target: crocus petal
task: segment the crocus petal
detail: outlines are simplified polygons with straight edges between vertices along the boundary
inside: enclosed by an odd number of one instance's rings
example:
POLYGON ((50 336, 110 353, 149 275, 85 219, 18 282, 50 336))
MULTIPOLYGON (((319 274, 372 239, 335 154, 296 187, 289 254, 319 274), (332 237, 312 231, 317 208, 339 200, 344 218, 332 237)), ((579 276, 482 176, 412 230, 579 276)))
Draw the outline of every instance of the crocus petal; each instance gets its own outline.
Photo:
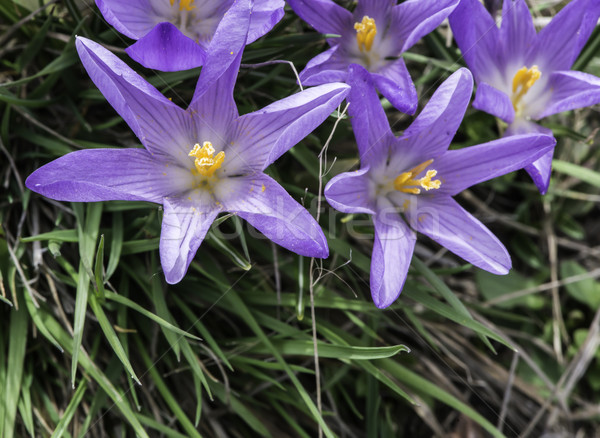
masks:
MULTIPOLYGON (((203 67, 193 100, 187 110, 199 123, 199 130, 204 131, 202 141, 216 141, 217 146, 227 144, 228 128, 233 120, 237 119, 239 115, 233 95, 235 83, 237 78, 242 54, 241 49, 236 57, 223 73, 219 76, 210 72, 210 66, 203 67), (208 70, 208 77, 203 73, 208 70)), ((230 56, 228 53, 223 56, 230 56)))
MULTIPOLYGON (((552 146, 552 149, 546 152, 540 157, 528 165, 524 168, 530 175, 541 194, 545 194, 549 186, 551 173, 552 158, 554 149, 552 146)), ((504 134, 505 139, 513 136, 527 134, 540 134, 548 137, 553 138, 553 134, 551 130, 531 121, 521 118, 516 118, 514 122, 508 127, 504 134)))
POLYGON ((82 62, 90 77, 108 101, 123 118, 148 150, 150 152, 166 158, 171 157, 178 159, 181 154, 186 155, 196 140, 190 137, 189 123, 190 117, 180 108, 164 96, 113 54, 98 44, 82 37, 78 37, 76 41, 76 47, 82 62))
POLYGON ((155 26, 151 31, 141 38, 134 44, 126 49, 126 53, 137 62, 147 68, 163 71, 178 71, 191 69, 203 65, 206 55, 205 50, 191 39, 183 34, 173 23, 164 22, 155 26))
POLYGON ((385 113, 375 90, 371 74, 362 66, 355 64, 350 66, 348 83, 351 87, 348 97, 349 106, 348 110, 358 146, 361 164, 369 166, 386 159, 389 146, 390 138, 394 138, 385 113))
POLYGON ((400 111, 411 115, 415 113, 418 102, 417 92, 403 59, 401 58, 386 65, 376 73, 372 73, 373 79, 377 88, 390 102, 396 108, 400 111))
POLYGON ((458 0, 409 0, 398 5, 393 8, 390 29, 396 29, 395 37, 402 46, 401 52, 406 51, 425 35, 431 32, 440 25, 445 18, 453 11, 459 2, 458 0))
POLYGON ((526 134, 507 137, 479 145, 456 150, 449 151, 437 160, 432 167, 437 171, 437 178, 442 181, 441 189, 435 191, 440 194, 452 196, 469 187, 476 184, 522 168, 528 165, 553 149, 556 141, 552 136, 537 134, 526 134))
POLYGON ((462 52, 463 57, 477 82, 485 81, 489 83, 496 83, 490 79, 497 67, 499 53, 498 46, 499 29, 493 19, 478 0, 461 0, 456 8, 449 17, 450 24, 456 41, 462 52))
POLYGON ((539 63, 541 72, 545 71, 566 70, 570 69, 585 44, 589 38, 600 16, 600 0, 573 0, 564 7, 539 33, 534 44, 531 49, 530 59, 539 63))
POLYGON ((552 94, 550 103, 544 108, 543 112, 535 117, 536 119, 541 118, 564 111, 595 105, 600 102, 600 78, 586 73, 575 71, 560 71, 552 73, 550 80, 550 87, 552 94))
POLYGON ((305 68, 299 75, 300 82, 305 86, 309 86, 318 85, 331 82, 344 82, 347 78, 348 61, 338 52, 344 49, 337 45, 311 59, 307 64, 305 68))
POLYGON ((96 4, 107 22, 121 33, 133 39, 138 39, 150 32, 155 25, 166 20, 167 13, 166 8, 168 4, 165 1, 165 8, 155 7, 159 5, 153 5, 150 0, 130 0, 126 2, 119 0, 96 0, 96 4))
POLYGON ((515 116, 515 111, 512 102, 507 94, 484 82, 483 82, 478 85, 475 99, 473 102, 473 107, 477 109, 493 115, 503 120, 508 123, 512 123, 515 116))
POLYGON ((374 19, 376 24, 379 26, 381 25, 376 23, 383 23, 388 21, 391 14, 392 8, 396 1, 397 0, 362 0, 357 3, 356 9, 353 14, 355 22, 360 22, 364 16, 368 16, 374 19))
POLYGON ((227 171, 234 174, 251 169, 261 171, 300 141, 316 128, 329 116, 345 97, 349 89, 348 85, 339 83, 333 83, 307 89, 301 92, 278 101, 260 110, 242 116, 231 125, 233 144, 227 147, 226 152, 231 158, 227 165, 227 171))
POLYGON ((531 15, 525 0, 504 0, 502 11, 502 20, 500 30, 500 40, 504 50, 505 61, 523 62, 523 58, 534 41, 536 36, 536 32, 531 15))
POLYGON ((265 174, 259 173, 245 177, 229 178, 222 181, 215 190, 216 197, 223 205, 224 209, 240 216, 271 240, 287 249, 303 256, 324 258, 328 257, 328 248, 326 239, 316 220, 276 182, 265 174))
POLYGON ((375 214, 375 204, 372 199, 370 187, 370 180, 366 174, 369 170, 369 167, 364 167, 359 170, 352 172, 346 172, 338 175, 328 182, 324 190, 324 194, 329 204, 335 209, 344 213, 360 213, 375 214))
POLYGON ((479 221, 465 210, 455 201, 449 197, 442 197, 431 199, 419 196, 417 208, 407 210, 406 213, 409 218, 411 226, 421 233, 426 235, 466 261, 480 268, 495 274, 507 274, 511 266, 510 257, 506 249, 498 239, 479 221))
POLYGON ((295 13, 312 26, 314 29, 323 34, 335 34, 340 35, 353 26, 353 19, 352 15, 349 11, 329 0, 288 0, 288 3, 295 13))
POLYGON ((370 285, 373 301, 378 308, 385 308, 389 306, 398 298, 404 285, 412 257, 416 240, 416 235, 406 224, 390 204, 390 208, 383 211, 374 216, 375 235, 370 272, 370 285))
POLYGON ((250 19, 250 24, 246 44, 250 44, 267 33, 280 21, 284 14, 284 0, 255 0, 250 19))
POLYGON ((155 159, 144 149, 99 149, 83 150, 70 153, 49 163, 33 172, 26 181, 26 186, 33 191, 49 198, 62 201, 81 202, 90 202, 112 200, 144 201, 161 203, 163 197, 177 191, 180 187, 185 186, 191 174, 176 166, 169 166, 155 159))
POLYGON ((554 149, 553 149, 529 165, 524 168, 526 170, 533 180, 536 186, 542 195, 546 194, 550 183, 552 164, 554 149))
POLYGON ((410 141, 425 159, 433 158, 446 151, 462 120, 472 94, 473 82, 471 73, 465 68, 461 68, 444 81, 436 91, 422 111, 404 133, 404 137, 410 137, 410 141))
POLYGON ((184 276, 200 245, 214 220, 219 213, 218 209, 202 209, 193 207, 189 204, 174 199, 170 200, 165 199, 163 203, 164 209, 159 248, 161 263, 167 283, 172 284, 178 283, 184 276))
POLYGON ((194 102, 206 94, 209 89, 215 86, 215 82, 228 71, 227 80, 220 85, 228 88, 222 90, 222 96, 232 95, 236 77, 243 50, 245 46, 250 21, 251 5, 251 0, 236 0, 219 23, 208 50, 206 61, 197 84, 190 107, 194 108, 194 102))

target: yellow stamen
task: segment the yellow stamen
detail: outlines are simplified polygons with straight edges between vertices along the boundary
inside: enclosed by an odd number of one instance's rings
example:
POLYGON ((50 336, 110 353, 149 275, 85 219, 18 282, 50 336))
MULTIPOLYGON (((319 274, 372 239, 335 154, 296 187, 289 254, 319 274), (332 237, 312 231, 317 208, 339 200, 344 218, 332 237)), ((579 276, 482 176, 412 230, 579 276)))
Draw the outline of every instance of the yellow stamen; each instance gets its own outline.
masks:
POLYGON ((360 23, 355 23, 354 27, 357 32, 357 43, 360 51, 363 52, 365 49, 368 53, 370 51, 374 41, 377 31, 375 20, 365 15, 360 23))
POLYGON ((513 106, 516 112, 517 108, 522 98, 542 75, 536 64, 529 69, 525 66, 518 70, 513 79, 512 88, 512 99, 513 106))
POLYGON ((421 193, 420 187, 428 191, 434 189, 439 189, 441 186, 441 180, 431 180, 437 175, 437 171, 432 169, 427 171, 425 176, 419 179, 415 179, 415 177, 425 170, 429 165, 433 163, 433 159, 429 160, 424 162, 407 172, 401 173, 394 181, 394 188, 400 192, 417 195, 421 193))
POLYGON ((195 174, 201 175, 207 177, 212 177, 215 171, 220 168, 225 158, 225 153, 222 151, 213 157, 215 150, 211 142, 205 141, 201 147, 197 142, 188 155, 196 158, 194 162, 195 166, 195 174))
MULTIPOLYGON (((196 7, 194 4, 193 6, 194 0, 180 0, 179 3, 179 11, 183 11, 185 9, 186 11, 190 11, 196 7)), ((175 2, 175 0, 170 0, 171 7, 172 6, 173 6, 175 2)))

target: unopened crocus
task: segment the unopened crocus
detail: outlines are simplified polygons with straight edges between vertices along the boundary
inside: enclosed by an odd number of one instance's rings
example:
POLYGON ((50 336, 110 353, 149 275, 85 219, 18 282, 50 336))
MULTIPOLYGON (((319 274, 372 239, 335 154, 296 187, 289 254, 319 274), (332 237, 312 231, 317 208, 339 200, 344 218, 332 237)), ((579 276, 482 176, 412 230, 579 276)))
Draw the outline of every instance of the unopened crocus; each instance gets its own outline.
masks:
POLYGON ((231 212, 246 220, 267 237, 282 246, 301 255, 325 258, 328 254, 327 241, 315 219, 275 181, 264 173, 264 169, 323 122, 347 94, 348 86, 344 84, 329 84, 309 89, 274 103, 258 111, 239 116, 232 96, 242 52, 232 54, 235 59, 221 76, 212 75, 219 66, 212 68, 226 55, 216 56, 201 74, 192 103, 185 111, 165 97, 114 55, 89 39, 78 38, 76 44, 81 60, 93 81, 142 142, 143 148, 97 149, 72 152, 36 170, 26 181, 27 188, 55 200, 82 202, 113 200, 144 201, 161 204, 164 210, 160 240, 160 259, 167 282, 176 283, 181 280, 212 223, 220 212, 231 212))
MULTIPOLYGON (((600 15, 600 0, 573 0, 558 13, 538 34, 525 0, 504 0, 500 28, 478 0, 463 0, 450 17, 450 24, 459 48, 478 85, 474 107, 498 117, 510 125, 504 135, 528 132, 542 132, 551 134, 550 130, 539 125, 534 122, 550 115, 595 104, 600 102, 600 79, 590 74, 570 70, 593 30, 600 15)), ((549 185, 553 150, 526 168, 541 193, 546 193, 549 185)))
POLYGON ((397 5, 397 0, 359 0, 355 11, 351 12, 329 0, 287 0, 291 7, 302 18, 320 33, 340 35, 327 39, 330 49, 310 60, 305 69, 300 73, 300 79, 304 85, 314 85, 337 81, 353 82, 348 78, 350 65, 355 64, 361 65, 369 71, 378 90, 399 110, 413 115, 417 107, 417 95, 415 87, 402 57, 402 53, 408 50, 421 38, 435 29, 456 7, 458 0, 409 0, 397 5))
POLYGON ((331 206, 344 213, 366 213, 372 215, 375 233, 370 273, 370 284, 372 297, 377 307, 384 308, 392 304, 400 293, 405 281, 416 241, 416 232, 423 233, 470 263, 495 274, 506 274, 511 266, 511 260, 504 246, 485 226, 460 206, 452 197, 472 185, 521 168, 551 150, 555 142, 553 137, 537 133, 514 136, 458 150, 448 150, 451 141, 462 119, 470 99, 473 84, 470 72, 463 68, 454 73, 439 87, 423 110, 401 137, 394 137, 366 70, 359 66, 350 66, 354 73, 348 98, 350 115, 360 155, 361 166, 359 170, 336 175, 325 187, 325 196, 331 206))
POLYGON ((225 48, 237 38, 246 38, 245 44, 249 44, 265 34, 281 19, 284 13, 284 0, 196 0, 95 0, 106 21, 124 35, 138 41, 125 50, 129 56, 147 68, 165 71, 176 71, 189 69, 203 65, 209 50, 214 45, 225 48), (250 17, 250 28, 244 36, 239 32, 238 15, 241 11, 250 17))

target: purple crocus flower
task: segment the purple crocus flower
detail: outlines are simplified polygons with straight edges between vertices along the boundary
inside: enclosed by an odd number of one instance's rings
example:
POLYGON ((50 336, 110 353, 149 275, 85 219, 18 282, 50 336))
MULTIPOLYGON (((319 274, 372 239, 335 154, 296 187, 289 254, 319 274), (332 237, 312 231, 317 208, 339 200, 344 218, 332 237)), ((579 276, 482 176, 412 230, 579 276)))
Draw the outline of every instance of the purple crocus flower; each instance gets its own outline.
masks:
POLYGON ((506 274, 511 266, 509 254, 497 238, 482 224, 459 205, 452 197, 470 186, 521 168, 551 150, 555 143, 554 137, 537 133, 514 136, 458 150, 448 150, 449 145, 463 117, 471 96, 473 84, 471 73, 463 68, 454 73, 439 87, 423 110, 401 137, 397 138, 393 135, 368 74, 361 66, 351 66, 353 80, 348 98, 350 115, 360 154, 361 166, 359 170, 336 175, 325 187, 325 196, 331 206, 345 213, 367 213, 373 216, 375 237, 372 256, 370 282, 372 297, 377 307, 384 308, 392 304, 399 295, 404 284, 415 244, 416 231, 423 233, 474 265, 496 274, 506 274))
POLYGON ((434 30, 455 8, 459 0, 409 0, 396 5, 397 0, 360 0, 353 14, 330 0, 287 0, 296 13, 318 31, 324 34, 337 34, 340 38, 331 38, 327 40, 331 48, 310 61, 300 75, 300 79, 304 85, 314 85, 337 81, 353 82, 348 77, 350 64, 360 64, 369 71, 377 88, 396 108, 405 113, 414 114, 417 107, 417 92, 401 55, 416 43, 420 38, 434 30))
MULTIPOLYGON (((478 85, 474 107, 498 117, 509 124, 505 135, 528 132, 541 132, 551 134, 550 130, 531 121, 564 111, 600 103, 600 78, 570 69, 588 39, 600 16, 600 0, 573 0, 557 14, 547 26, 537 34, 529 10, 524 0, 504 0, 501 27, 497 27, 492 17, 478 0, 463 0, 450 17, 451 28, 465 60, 472 72, 478 85)), ((546 193, 549 184, 553 150, 525 168, 542 194, 546 193)))
POLYGON ((247 34, 246 44, 251 43, 268 32, 283 17, 284 0, 197 0, 95 0, 106 21, 123 34, 138 41, 126 50, 127 54, 145 67, 165 71, 176 71, 189 69, 203 65, 211 45, 228 45, 232 39, 233 34, 239 37, 238 26, 235 15, 240 9, 250 16, 250 28, 247 34))
POLYGON ((318 126, 346 96, 349 87, 344 84, 329 84, 309 89, 274 103, 258 111, 239 117, 233 97, 233 90, 243 50, 233 55, 235 59, 223 75, 215 79, 212 73, 220 68, 213 66, 226 55, 215 55, 202 72, 191 104, 185 111, 165 97, 114 55, 99 45, 84 38, 78 38, 76 44, 81 60, 93 81, 142 142, 144 148, 105 149, 83 150, 70 153, 36 170, 26 181, 27 187, 40 194, 61 201, 88 202, 110 200, 144 201, 162 204, 164 211, 160 241, 160 256, 167 283, 178 283, 182 278, 217 214, 227 211, 240 216, 276 243, 303 256, 327 258, 328 250, 326 239, 315 219, 276 182, 264 173, 264 169, 318 126))

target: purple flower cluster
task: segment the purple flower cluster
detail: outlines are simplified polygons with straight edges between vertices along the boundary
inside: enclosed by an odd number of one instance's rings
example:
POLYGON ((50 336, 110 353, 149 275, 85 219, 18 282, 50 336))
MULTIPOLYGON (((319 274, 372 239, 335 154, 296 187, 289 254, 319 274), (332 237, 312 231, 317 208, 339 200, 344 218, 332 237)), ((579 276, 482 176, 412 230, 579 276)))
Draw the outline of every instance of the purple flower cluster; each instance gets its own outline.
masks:
POLYGON ((552 154, 556 141, 549 130, 531 122, 555 113, 600 102, 600 78, 569 70, 600 17, 600 0, 573 0, 537 35, 524 0, 504 0, 500 29, 478 0, 408 0, 396 5, 396 0, 360 0, 352 13, 330 0, 287 0, 293 11, 328 38, 329 49, 311 60, 299 76, 304 85, 314 86, 247 115, 239 115, 232 95, 244 47, 269 31, 283 16, 283 0, 138 0, 134 1, 96 0, 103 15, 119 32, 137 41, 125 51, 146 68, 173 71, 203 66, 192 101, 186 110, 174 104, 108 50, 90 40, 79 37, 75 46, 91 79, 140 140, 144 148, 83 150, 71 153, 38 169, 26 180, 27 188, 50 198, 66 201, 141 200, 164 206, 160 245, 161 263, 168 283, 180 282, 214 219, 223 211, 239 215, 274 242, 303 256, 327 258, 327 240, 315 219, 263 170, 317 127, 346 99, 361 161, 361 169, 337 175, 325 187, 325 196, 330 205, 341 212, 371 214, 375 228, 370 285, 376 307, 388 307, 401 293, 419 231, 474 265, 493 273, 506 274, 511 266, 510 256, 498 239, 452 198, 461 191, 478 183, 525 167, 543 193, 548 189, 552 154), (469 69, 461 68, 444 81, 409 127, 398 138, 393 134, 378 96, 378 91, 403 113, 415 114, 419 98, 401 54, 448 18, 469 69), (474 107, 498 116, 510 125, 501 139, 457 150, 448 150, 472 96, 473 76, 478 85, 474 107))

